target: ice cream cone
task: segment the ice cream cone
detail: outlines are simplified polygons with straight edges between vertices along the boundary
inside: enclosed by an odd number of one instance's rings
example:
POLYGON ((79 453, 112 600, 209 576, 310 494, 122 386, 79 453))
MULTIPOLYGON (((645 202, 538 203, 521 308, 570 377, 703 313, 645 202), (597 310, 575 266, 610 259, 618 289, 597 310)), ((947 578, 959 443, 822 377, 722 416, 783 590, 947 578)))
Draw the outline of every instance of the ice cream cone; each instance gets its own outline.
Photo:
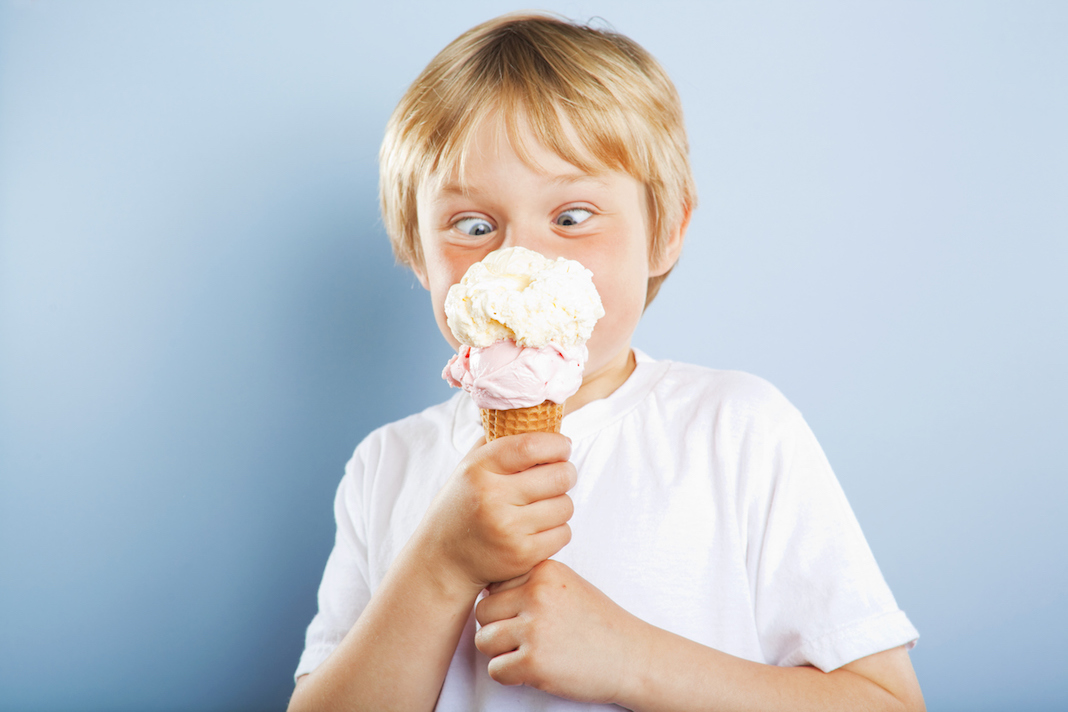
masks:
POLYGON ((547 399, 539 405, 528 407, 502 410, 480 409, 487 442, 508 435, 530 432, 560 432, 564 406, 547 399))

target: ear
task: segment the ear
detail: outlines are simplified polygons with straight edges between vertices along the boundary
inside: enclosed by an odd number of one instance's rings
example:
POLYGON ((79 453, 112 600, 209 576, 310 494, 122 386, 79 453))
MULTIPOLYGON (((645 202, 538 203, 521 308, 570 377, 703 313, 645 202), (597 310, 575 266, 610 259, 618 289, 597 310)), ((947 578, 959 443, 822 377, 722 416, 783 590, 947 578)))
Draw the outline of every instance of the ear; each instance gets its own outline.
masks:
POLYGON ((657 258, 650 260, 650 277, 656 277, 664 275, 672 269, 679 258, 684 241, 685 235, 689 225, 692 214, 692 206, 687 206, 681 220, 673 231, 667 236, 663 251, 657 258))

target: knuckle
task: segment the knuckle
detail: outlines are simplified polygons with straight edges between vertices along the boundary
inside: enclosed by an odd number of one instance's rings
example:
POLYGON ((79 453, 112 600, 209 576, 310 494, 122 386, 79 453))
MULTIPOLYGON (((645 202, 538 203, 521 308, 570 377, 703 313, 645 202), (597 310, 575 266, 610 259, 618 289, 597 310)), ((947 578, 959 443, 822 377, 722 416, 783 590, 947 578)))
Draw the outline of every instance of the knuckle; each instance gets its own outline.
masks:
POLYGON ((559 535, 553 535, 544 539, 537 556, 532 560, 536 563, 540 563, 559 552, 566 543, 559 539, 559 535))
POLYGON ((475 646, 480 652, 486 653, 485 649, 488 642, 489 633, 485 632, 488 630, 484 627, 475 632, 474 640, 475 646))
POLYGON ((552 468, 552 479, 551 484, 553 491, 562 494, 570 489, 570 474, 567 467, 567 463, 560 463, 552 468))
POLYGON ((558 550, 569 544, 572 538, 572 531, 570 525, 566 523, 561 525, 560 529, 558 550))
POLYGON ((523 683, 522 675, 516 660, 505 661, 499 656, 492 659, 488 666, 488 672, 491 679, 503 685, 510 686, 518 685, 523 683))
POLYGON ((484 458, 479 454, 471 453, 462 459, 457 468, 457 473, 465 479, 470 480, 476 479, 482 472, 485 468, 484 458))
POLYGON ((484 530, 489 538, 495 541, 504 542, 508 541, 510 532, 508 525, 498 513, 492 512, 486 512, 483 522, 484 530))
POLYGON ((524 559, 515 547, 510 547, 504 546, 496 549, 494 557, 495 561, 492 567, 494 572, 491 581, 505 581, 523 573, 525 564, 524 559))
POLYGON ((575 509, 573 500, 568 495, 563 494, 562 506, 565 522, 571 518, 574 514, 575 509))
POLYGON ((531 589, 534 596, 548 596, 554 594, 559 587, 564 569, 564 565, 552 559, 545 559, 531 570, 531 589))
POLYGON ((577 484, 577 469, 573 463, 569 461, 563 463, 566 476, 566 490, 569 490, 577 484))
POLYGON ((516 542, 515 550, 516 552, 517 565, 525 566, 527 562, 537 558, 539 553, 535 543, 531 537, 524 537, 516 542))
POLYGON ((496 478, 485 470, 479 470, 472 473, 471 480, 471 485, 474 491, 482 498, 486 499, 492 497, 497 491, 497 485, 496 478))
POLYGON ((500 662, 498 658, 492 658, 488 665, 488 674, 493 680, 501 684, 506 685, 510 684, 507 680, 505 665, 500 662))
POLYGON ((477 500, 470 505, 470 521, 476 533, 481 532, 491 537, 494 536, 497 526, 496 519, 492 512, 480 502, 477 500))
POLYGON ((466 477, 476 465, 478 458, 473 453, 469 453, 461 459, 454 470, 454 475, 460 477, 466 477))
POLYGON ((533 458, 534 450, 533 438, 522 436, 512 439, 512 446, 515 454, 522 462, 527 462, 533 458))
POLYGON ((476 604, 475 611, 475 617, 480 626, 482 626, 476 633, 476 645, 480 635, 484 637, 489 634, 485 632, 488 618, 486 612, 487 604, 485 603, 486 599, 482 599, 476 604))
MULTIPOLYGON (((555 594, 555 586, 550 585, 544 578, 540 578, 531 582, 529 595, 531 601, 534 605, 535 609, 543 609, 551 607, 555 594)), ((536 640, 537 634, 536 631, 531 634, 532 639, 536 640)))
POLYGON ((488 489, 482 477, 475 473, 467 472, 463 478, 463 483, 462 496, 467 507, 480 507, 482 503, 486 501, 488 493, 488 489))
POLYGON ((547 675, 540 657, 533 650, 530 650, 523 656, 524 684, 537 689, 543 689, 547 683, 547 675))
POLYGON ((562 564, 554 560, 549 559, 543 562, 538 568, 539 575, 544 578, 549 578, 554 576, 562 569, 562 564))

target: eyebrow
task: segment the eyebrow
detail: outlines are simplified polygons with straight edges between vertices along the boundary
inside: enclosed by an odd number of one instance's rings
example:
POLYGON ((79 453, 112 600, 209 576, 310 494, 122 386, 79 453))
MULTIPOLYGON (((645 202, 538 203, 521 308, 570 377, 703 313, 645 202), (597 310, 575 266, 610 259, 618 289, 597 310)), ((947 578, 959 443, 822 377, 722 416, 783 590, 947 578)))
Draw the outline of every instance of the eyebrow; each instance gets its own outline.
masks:
POLYGON ((603 178, 596 175, 584 173, 577 173, 573 174, 562 174, 553 178, 551 183, 567 185, 584 182, 590 182, 602 186, 607 185, 607 181, 603 178))
MULTIPOLYGON (((607 181, 603 178, 591 174, 581 173, 574 173, 572 174, 561 174, 553 177, 549 182, 559 185, 571 185, 586 182, 592 183, 598 186, 603 187, 607 185, 607 181)), ((439 189, 442 193, 461 195, 477 194, 477 191, 469 187, 465 189, 461 184, 455 181, 451 181, 441 185, 439 189)))

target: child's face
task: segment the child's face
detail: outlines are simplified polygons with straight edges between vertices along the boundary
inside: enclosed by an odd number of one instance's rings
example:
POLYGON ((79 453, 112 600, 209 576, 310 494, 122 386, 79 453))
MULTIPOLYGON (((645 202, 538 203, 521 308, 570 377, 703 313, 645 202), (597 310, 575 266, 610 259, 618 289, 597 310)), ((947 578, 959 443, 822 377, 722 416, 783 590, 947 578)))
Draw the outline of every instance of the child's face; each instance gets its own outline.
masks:
POLYGON ((553 259, 560 256, 576 260, 592 271, 606 314, 597 324, 588 345, 589 353, 582 389, 567 402, 568 411, 613 392, 634 370, 630 355, 630 339, 644 309, 648 277, 668 271, 681 248, 681 233, 656 265, 649 262, 650 231, 644 186, 631 176, 616 171, 589 175, 537 143, 529 134, 523 138, 539 171, 530 167, 515 153, 504 132, 495 121, 485 121, 475 136, 466 161, 466 192, 447 177, 427 180, 418 193, 418 226, 425 266, 415 271, 423 286, 430 291, 438 327, 454 349, 460 347, 446 323, 443 303, 450 287, 461 279, 468 267, 496 249, 521 245, 553 259))

